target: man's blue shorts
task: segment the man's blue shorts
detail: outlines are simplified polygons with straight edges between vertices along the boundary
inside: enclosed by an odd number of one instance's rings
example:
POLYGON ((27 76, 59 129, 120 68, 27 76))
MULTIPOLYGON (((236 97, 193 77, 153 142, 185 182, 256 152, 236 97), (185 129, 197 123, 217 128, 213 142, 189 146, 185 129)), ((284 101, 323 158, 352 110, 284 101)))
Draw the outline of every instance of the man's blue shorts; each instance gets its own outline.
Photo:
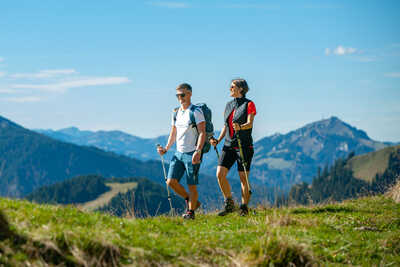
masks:
POLYGON ((193 165, 192 162, 192 155, 194 154, 194 150, 193 152, 184 153, 176 151, 172 159, 171 160, 168 173, 168 179, 178 179, 178 183, 186 171, 186 177, 188 186, 189 185, 197 185, 198 183, 198 175, 200 167, 200 164, 197 164, 193 165))

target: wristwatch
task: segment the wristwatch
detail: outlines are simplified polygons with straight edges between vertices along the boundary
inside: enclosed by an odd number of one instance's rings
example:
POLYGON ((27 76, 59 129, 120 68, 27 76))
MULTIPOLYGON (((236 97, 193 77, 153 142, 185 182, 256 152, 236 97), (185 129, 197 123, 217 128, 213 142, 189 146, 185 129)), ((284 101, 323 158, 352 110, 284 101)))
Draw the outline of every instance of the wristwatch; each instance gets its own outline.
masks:
POLYGON ((194 151, 201 153, 203 151, 201 149, 197 149, 194 151))

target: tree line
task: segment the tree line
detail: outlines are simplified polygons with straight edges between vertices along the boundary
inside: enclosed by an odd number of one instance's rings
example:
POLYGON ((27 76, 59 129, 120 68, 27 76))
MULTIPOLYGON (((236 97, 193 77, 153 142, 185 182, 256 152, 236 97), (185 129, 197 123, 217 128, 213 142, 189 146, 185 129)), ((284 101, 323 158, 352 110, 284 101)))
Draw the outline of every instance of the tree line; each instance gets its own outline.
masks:
POLYGON ((389 157, 388 168, 381 174, 377 173, 371 183, 354 177, 353 172, 347 165, 348 161, 354 156, 354 152, 350 153, 346 159, 341 158, 337 159, 331 167, 325 166, 323 169, 319 168, 316 175, 310 184, 304 182, 293 186, 288 195, 283 195, 278 198, 277 205, 300 204, 304 205, 329 201, 340 201, 351 198, 363 196, 381 194, 387 191, 390 187, 394 185, 400 174, 400 148, 391 153, 389 157))

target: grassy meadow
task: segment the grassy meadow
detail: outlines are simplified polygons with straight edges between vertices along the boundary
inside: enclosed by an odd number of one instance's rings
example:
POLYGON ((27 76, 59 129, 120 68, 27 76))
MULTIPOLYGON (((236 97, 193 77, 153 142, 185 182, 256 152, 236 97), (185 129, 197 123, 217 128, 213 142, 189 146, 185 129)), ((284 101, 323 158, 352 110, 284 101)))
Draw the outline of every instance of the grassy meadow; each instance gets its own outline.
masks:
POLYGON ((39 205, 24 201, 0 198, 0 208, 2 215, 0 221, 0 265, 9 266, 42 266, 46 264, 72 266, 271 266, 287 266, 292 263, 298 266, 341 266, 345 265, 366 266, 400 266, 400 205, 385 196, 379 196, 347 201, 340 203, 306 207, 266 208, 260 207, 251 211, 251 216, 241 217, 236 213, 220 218, 214 213, 196 214, 197 218, 193 221, 185 221, 178 216, 174 217, 162 216, 144 219, 120 218, 95 212, 88 212, 72 206, 39 205))

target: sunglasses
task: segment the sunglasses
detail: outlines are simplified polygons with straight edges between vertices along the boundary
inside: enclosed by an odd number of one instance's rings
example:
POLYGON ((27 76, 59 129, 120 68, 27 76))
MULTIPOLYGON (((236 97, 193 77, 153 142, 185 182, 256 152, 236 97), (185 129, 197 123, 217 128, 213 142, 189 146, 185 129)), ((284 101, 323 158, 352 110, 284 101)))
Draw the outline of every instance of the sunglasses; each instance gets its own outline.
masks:
POLYGON ((184 98, 186 94, 184 93, 180 93, 182 94, 176 94, 176 97, 179 98, 179 97, 184 98))

